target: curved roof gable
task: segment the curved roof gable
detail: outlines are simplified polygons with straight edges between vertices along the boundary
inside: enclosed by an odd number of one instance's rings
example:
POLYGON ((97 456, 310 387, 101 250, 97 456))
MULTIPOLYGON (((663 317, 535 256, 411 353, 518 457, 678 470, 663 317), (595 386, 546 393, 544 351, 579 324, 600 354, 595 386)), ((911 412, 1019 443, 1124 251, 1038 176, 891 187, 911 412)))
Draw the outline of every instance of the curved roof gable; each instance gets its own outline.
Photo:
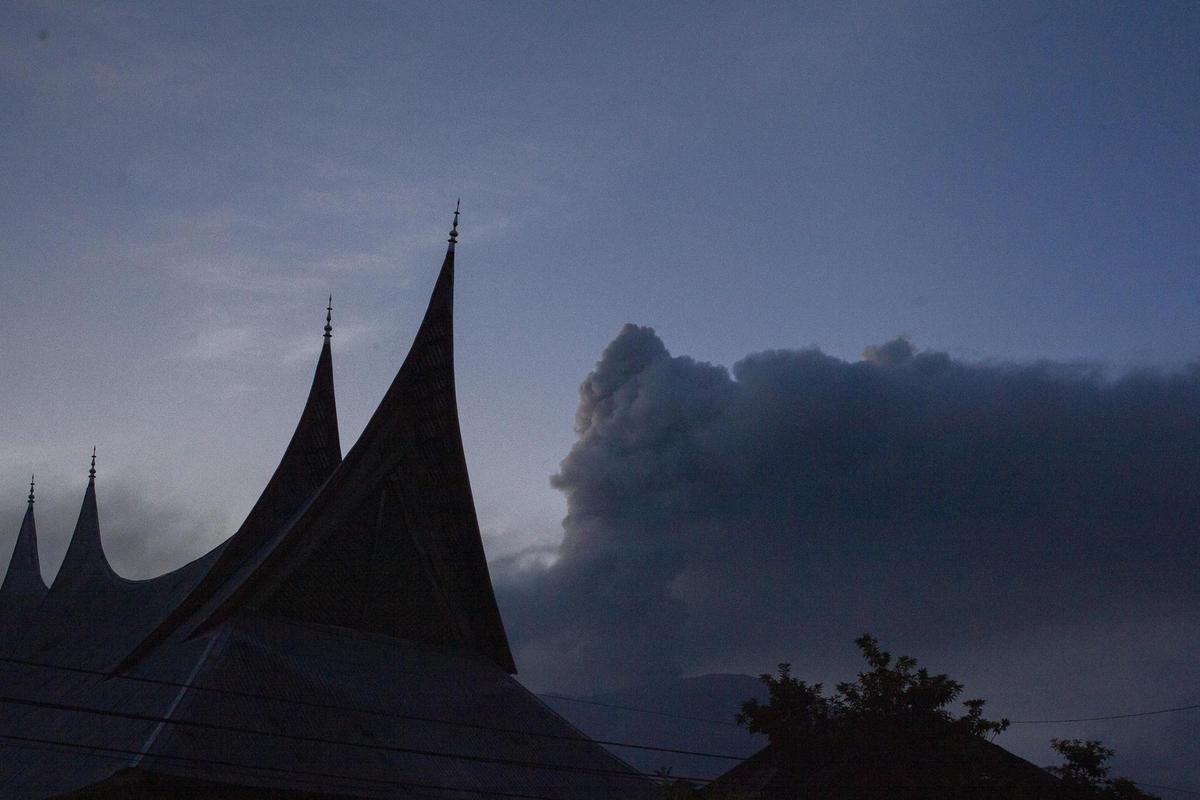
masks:
POLYGON ((221 552, 213 558, 212 565, 189 593, 174 607, 165 610, 161 623, 125 657, 120 667, 127 667, 176 630, 193 614, 233 579, 244 564, 252 559, 280 529, 284 528, 326 481, 342 460, 337 418, 330 339, 332 328, 327 314, 324 342, 320 353, 307 400, 295 430, 272 477, 238 530, 225 543, 221 552))
POLYGON ((243 609, 375 632, 480 653, 511 672, 515 669, 485 559, 462 446, 455 392, 453 353, 453 301, 455 228, 426 312, 407 357, 357 443, 295 524, 280 532, 257 561, 244 565, 241 576, 206 608, 196 627, 207 626, 243 609))
POLYGON ((31 489, 28 505, 3 582, 0 586, 0 596, 16 596, 39 599, 45 595, 47 587, 41 574, 33 507, 34 503, 31 489))

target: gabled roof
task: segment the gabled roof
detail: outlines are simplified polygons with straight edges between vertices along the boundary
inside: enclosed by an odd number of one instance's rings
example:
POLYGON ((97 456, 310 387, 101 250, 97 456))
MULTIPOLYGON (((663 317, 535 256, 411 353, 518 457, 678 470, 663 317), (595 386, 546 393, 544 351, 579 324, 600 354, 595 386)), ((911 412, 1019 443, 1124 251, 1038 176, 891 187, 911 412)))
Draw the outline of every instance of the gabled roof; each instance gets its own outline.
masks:
POLYGON ((37 609, 48 591, 40 571, 34 516, 32 481, 29 501, 3 582, 0 586, 0 654, 7 655, 19 649, 28 639, 33 629, 31 623, 36 617, 37 609))
POLYGON ((407 357, 357 443, 294 523, 281 530, 189 624, 198 631, 242 610, 252 610, 457 648, 487 656, 508 671, 516 671, 492 588, 470 488, 457 413, 453 355, 454 240, 453 234, 427 309, 407 357))
POLYGON ((132 580, 120 577, 110 565, 103 551, 97 505, 97 492, 93 469, 70 544, 52 586, 27 618, 28 624, 10 651, 39 660, 51 660, 94 668, 113 668, 135 643, 156 627, 167 614, 205 573, 223 549, 218 548, 173 571, 148 580, 132 580))
POLYGON ((76 596, 97 594, 120 585, 122 580, 110 566, 104 553, 101 539, 96 498, 94 468, 85 492, 75 528, 66 553, 49 591, 51 596, 65 594, 76 596))
POLYGON ((278 531, 286 527, 325 482, 342 460, 336 408, 328 317, 326 333, 308 396, 296 428, 272 477, 240 527, 225 544, 223 551, 195 587, 165 615, 161 623, 122 660, 121 669, 128 667, 166 637, 179 630, 186 620, 234 579, 242 566, 253 559, 278 531))
POLYGON ((41 574, 37 543, 33 496, 31 488, 29 501, 3 582, 0 586, 0 604, 10 603, 18 597, 35 600, 40 600, 46 593, 47 587, 41 574))
POLYGON ((265 617, 239 616, 188 642, 173 642, 157 650, 128 676, 107 678, 12 666, 0 674, 9 695, 52 700, 57 706, 13 705, 0 719, 0 797, 47 797, 92 785, 127 767, 219 782, 211 792, 200 789, 199 797, 238 797, 228 786, 273 788, 277 797, 294 797, 305 791, 372 797, 510 798, 522 796, 561 800, 633 800, 655 796, 645 778, 571 726, 488 658, 357 631, 265 617), (29 749, 20 745, 30 739, 58 741, 61 747, 29 749))
POLYGON ((323 347, 307 405, 279 467, 240 530, 222 546, 177 571, 148 581, 126 581, 109 568, 100 541, 95 482, 90 480, 65 566, 35 613, 36 638, 14 659, 0 659, 7 713, 0 715, 0 796, 44 796, 79 789, 129 767, 145 778, 174 775, 178 786, 213 781, 219 797, 227 786, 257 786, 288 797, 313 788, 373 797, 543 797, 552 800, 641 797, 649 787, 638 773, 582 735, 518 684, 485 560, 459 432, 453 369, 454 231, 427 310, 411 350, 356 446, 340 461, 328 339, 323 347))
POLYGON ((788 800, 797 797, 924 800, 943 799, 1006 800, 1015 796, 1035 800, 1064 800, 1068 796, 1059 780, 1041 768, 980 737, 966 736, 950 741, 901 740, 889 741, 866 737, 848 738, 830 750, 828 743, 811 745, 793 751, 770 744, 706 785, 701 796, 712 798, 738 797, 747 800, 788 800))

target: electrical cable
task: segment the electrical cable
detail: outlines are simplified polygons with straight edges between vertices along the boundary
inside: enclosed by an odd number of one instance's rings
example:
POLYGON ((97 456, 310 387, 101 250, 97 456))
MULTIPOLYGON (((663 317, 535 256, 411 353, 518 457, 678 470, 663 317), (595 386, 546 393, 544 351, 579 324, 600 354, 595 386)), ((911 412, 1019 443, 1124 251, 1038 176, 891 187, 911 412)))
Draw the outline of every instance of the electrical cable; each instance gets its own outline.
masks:
POLYGON ((1183 711, 1187 711, 1200 709, 1200 704, 1188 705, 1141 712, 1079 718, 1061 719, 1019 720, 1010 720, 1010 724, 1014 725, 1023 724, 1055 724, 1102 721, 1152 716, 1183 711))
POLYGON ((9 696, 0 696, 0 704, 17 705, 51 711, 87 714, 143 722, 164 723, 177 726, 231 733, 254 735, 312 744, 341 746, 381 752, 428 757, 568 773, 584 774, 633 780, 651 777, 634 770, 629 771, 555 764, 517 759, 456 753, 422 748, 413 748, 270 731, 196 720, 174 719, 160 716, 9 696))
MULTIPOLYGON (((512 735, 519 735, 553 740, 570 741, 682 755, 695 756, 726 760, 741 761, 747 756, 742 756, 590 738, 520 730, 426 716, 396 713, 382 710, 313 701, 230 689, 115 673, 99 670, 12 658, 0 658, 2 661, 30 667, 57 670, 100 677, 120 679, 134 682, 200 691, 251 699, 266 700, 341 712, 349 712, 401 720, 445 725, 512 735)), ((534 695, 542 697, 553 695, 534 695)))
MULTIPOLYGON (((290 777, 296 774, 332 779, 344 782, 335 786, 340 789, 349 788, 345 782, 363 784, 373 783, 404 788, 415 788, 454 792, 467 792, 489 797, 503 797, 518 800, 564 800, 543 795, 477 789, 473 788, 357 776, 256 765, 210 758, 179 756, 163 754, 147 754, 145 758, 167 761, 179 761, 201 766, 215 766, 263 772, 280 773, 290 777)), ((59 747, 85 751, 97 757, 127 761, 129 756, 136 756, 139 751, 131 749, 82 744, 60 740, 0 734, 0 740, 15 742, 16 746, 36 744, 53 747, 59 747)))
MULTIPOLYGON (((115 716, 268 736, 272 736, 353 747, 361 747, 435 757, 453 758, 553 770, 649 779, 655 777, 636 772, 632 773, 485 757, 409 748, 399 748, 340 740, 330 740, 205 723, 109 711, 93 708, 0 696, 0 701, 49 709, 115 716)), ((332 710, 353 712, 398 719, 456 726, 501 733, 695 756, 744 761, 741 756, 558 735, 516 730, 450 720, 310 701, 192 684, 188 689, 289 703, 332 710)), ((185 687, 183 683, 13 658, 0 658, 4 661, 34 668, 52 669, 168 686, 185 687)), ((1200 709, 1200 703, 1142 712, 1091 717, 1036 720, 1012 720, 1009 724, 1057 724, 1125 719, 1200 709)), ((622 710, 717 724, 734 724, 710 719, 577 698, 544 692, 540 696, 622 710)), ((1131 781, 1147 787, 1200 795, 1197 791, 1131 781)), ((706 783, 710 780, 681 776, 676 779, 697 783, 706 783)), ((254 770, 254 765, 243 765, 254 770)))

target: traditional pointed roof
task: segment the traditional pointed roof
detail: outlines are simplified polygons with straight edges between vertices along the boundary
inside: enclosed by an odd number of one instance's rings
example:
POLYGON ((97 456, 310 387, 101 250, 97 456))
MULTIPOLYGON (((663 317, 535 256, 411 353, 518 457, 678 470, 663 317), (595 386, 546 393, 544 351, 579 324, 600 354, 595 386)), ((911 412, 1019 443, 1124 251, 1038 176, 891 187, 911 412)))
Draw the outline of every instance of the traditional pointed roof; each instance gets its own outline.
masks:
POLYGON ((50 593, 90 594, 121 583, 121 579, 110 566, 104 552, 101 540, 96 498, 95 477, 96 452, 93 447, 88 483, 70 544, 50 589, 50 593))
POLYGON ((28 656, 95 668, 111 668, 138 641, 157 626, 163 618, 196 583, 220 552, 219 548, 175 570, 148 580, 130 580, 119 575, 109 564, 102 545, 98 515, 95 476, 95 456, 93 452, 88 484, 72 539, 53 583, 29 618, 29 625, 14 648, 28 656))
POLYGON ((516 672, 488 571, 468 477, 457 412, 453 356, 453 282, 458 210, 447 250, 424 317, 406 359, 365 430, 333 476, 294 525, 281 532, 255 563, 246 564, 239 580, 203 612, 202 628, 245 609, 373 632, 483 654, 507 670, 516 672))
POLYGON ((330 295, 322 346, 307 400, 295 430, 272 477, 237 532, 226 542, 222 551, 203 578, 188 595, 163 621, 122 663, 123 667, 131 663, 168 635, 232 579, 243 564, 254 556, 273 535, 286 526, 296 514, 326 481, 342 460, 337 418, 331 352, 331 321, 332 299, 330 295))
POLYGON ((9 596, 17 596, 40 599, 48 590, 41 574, 34 516, 34 482, 31 478, 27 509, 12 554, 3 583, 0 586, 0 595, 9 596))
POLYGON ((323 343, 306 403, 295 430, 278 466, 260 497, 239 529, 230 540, 219 560, 198 590, 213 587, 227 579, 264 540, 283 526, 325 482, 342 460, 336 409, 331 350, 331 296, 323 343))
MULTIPOLYGON (((0 659, 0 682, 16 710, 0 717, 0 794, 26 797, 64 796, 128 766, 126 773, 154 773, 158 793, 310 795, 317 775, 332 779, 337 796, 399 797, 420 794, 625 800, 651 796, 653 785, 551 711, 506 673, 514 670, 485 562, 461 444, 453 376, 452 307, 455 228, 427 311, 411 350, 363 436, 340 465, 327 335, 306 408, 281 464, 241 529, 221 547, 172 573, 146 581, 116 580, 95 594, 76 594, 71 574, 88 575, 69 564, 102 565, 94 481, 90 482, 67 563, 30 624, 23 618, 6 629, 37 629, 30 642, 19 641, 16 658, 0 659), (29 741, 54 741, 59 747, 26 749, 29 741)), ((85 788, 79 796, 126 796, 129 785, 85 788)))

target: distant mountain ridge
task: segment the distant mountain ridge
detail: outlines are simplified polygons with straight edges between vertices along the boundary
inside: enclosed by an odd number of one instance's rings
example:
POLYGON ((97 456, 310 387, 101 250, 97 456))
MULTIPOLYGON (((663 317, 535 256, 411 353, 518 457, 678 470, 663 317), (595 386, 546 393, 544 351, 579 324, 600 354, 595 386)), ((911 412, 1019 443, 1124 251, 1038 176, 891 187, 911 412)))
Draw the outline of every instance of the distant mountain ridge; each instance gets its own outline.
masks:
MULTIPOLYGON (((767 744, 765 737, 752 734, 736 724, 734 719, 743 702, 751 697, 766 701, 766 689, 757 678, 742 674, 707 674, 641 686, 627 690, 573 698, 552 694, 541 694, 543 701, 590 737, 601 740, 745 757, 752 755, 767 744)), ((669 767, 673 775, 700 778, 712 778, 725 772, 738 762, 732 760, 609 746, 611 751, 639 770, 650 773, 669 767)))

